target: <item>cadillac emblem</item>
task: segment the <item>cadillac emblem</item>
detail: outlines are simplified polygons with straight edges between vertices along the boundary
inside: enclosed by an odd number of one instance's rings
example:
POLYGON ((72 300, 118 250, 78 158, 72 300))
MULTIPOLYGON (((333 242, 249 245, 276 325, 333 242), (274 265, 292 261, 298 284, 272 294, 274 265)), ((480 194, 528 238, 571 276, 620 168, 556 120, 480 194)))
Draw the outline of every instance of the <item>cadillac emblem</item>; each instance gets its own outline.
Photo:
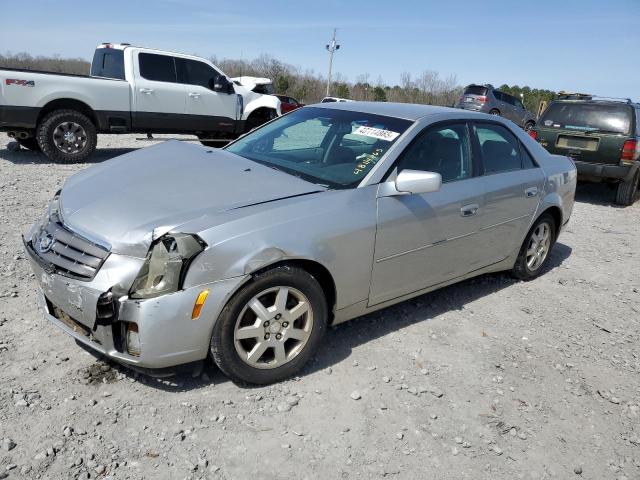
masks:
POLYGON ((46 232, 44 232, 42 236, 40 238, 38 242, 38 251, 43 254, 48 252, 50 251, 54 241, 54 239, 52 235, 46 232))

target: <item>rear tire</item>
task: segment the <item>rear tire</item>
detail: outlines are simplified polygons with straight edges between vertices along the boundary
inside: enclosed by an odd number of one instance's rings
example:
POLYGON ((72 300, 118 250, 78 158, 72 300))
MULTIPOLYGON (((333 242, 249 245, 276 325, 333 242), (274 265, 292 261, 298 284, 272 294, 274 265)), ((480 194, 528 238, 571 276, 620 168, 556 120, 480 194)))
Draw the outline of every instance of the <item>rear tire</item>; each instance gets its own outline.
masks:
POLYGON ((615 202, 616 204, 624 206, 629 206, 633 204, 636 198, 638 191, 640 179, 640 168, 638 168, 635 173, 631 180, 627 181, 621 181, 617 186, 615 202))
POLYGON ((501 116, 501 114, 499 110, 497 109, 491 109, 489 113, 490 115, 501 116))
POLYGON ((29 150, 36 151, 41 151, 40 146, 39 146, 36 138, 35 137, 31 137, 31 138, 24 139, 16 138, 15 140, 23 147, 29 150))
POLYGON ((531 130, 535 127, 535 122, 531 121, 527 121, 524 126, 524 130, 525 132, 529 132, 531 130))
POLYGON ((65 109, 53 111, 46 116, 38 126, 36 135, 37 143, 44 154, 53 162, 66 163, 72 163, 81 162, 94 152, 97 144, 97 130, 92 121, 85 115, 77 111, 65 109))
POLYGON ((512 275, 518 279, 526 281, 535 278, 541 274, 548 259, 556 239, 556 225, 553 216, 549 213, 543 213, 538 219, 531 228, 524 240, 512 271, 512 275))
POLYGON ((318 281, 306 271, 298 267, 283 265, 256 275, 253 279, 234 295, 223 309, 214 326, 210 348, 213 359, 222 372, 235 383, 263 385, 283 380, 297 373, 318 349, 328 324, 328 312, 326 298, 318 281), (279 294, 285 292, 279 301, 279 294))

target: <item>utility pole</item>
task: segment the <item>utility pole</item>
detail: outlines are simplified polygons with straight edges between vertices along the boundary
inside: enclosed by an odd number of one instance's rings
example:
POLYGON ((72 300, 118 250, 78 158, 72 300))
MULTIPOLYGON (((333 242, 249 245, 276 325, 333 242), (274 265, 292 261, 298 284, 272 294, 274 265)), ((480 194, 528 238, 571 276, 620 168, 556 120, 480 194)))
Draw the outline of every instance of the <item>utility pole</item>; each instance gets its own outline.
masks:
POLYGON ((340 45, 336 41, 336 30, 334 27, 333 35, 331 43, 326 45, 326 48, 329 53, 329 65, 327 85, 326 92, 326 96, 330 96, 330 91, 332 71, 332 67, 333 57, 334 51, 339 49, 340 45))

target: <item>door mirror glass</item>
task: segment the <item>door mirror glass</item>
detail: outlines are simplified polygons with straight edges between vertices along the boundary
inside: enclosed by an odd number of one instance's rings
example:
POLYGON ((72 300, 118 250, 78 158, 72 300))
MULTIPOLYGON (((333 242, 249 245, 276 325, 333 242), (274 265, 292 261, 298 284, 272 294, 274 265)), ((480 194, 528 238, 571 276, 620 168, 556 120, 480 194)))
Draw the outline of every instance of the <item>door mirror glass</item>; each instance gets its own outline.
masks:
POLYGON ((395 187, 397 191, 401 193, 420 194, 435 192, 440 190, 442 183, 442 178, 440 174, 435 172, 429 172, 407 169, 403 169, 397 176, 395 182, 395 187))

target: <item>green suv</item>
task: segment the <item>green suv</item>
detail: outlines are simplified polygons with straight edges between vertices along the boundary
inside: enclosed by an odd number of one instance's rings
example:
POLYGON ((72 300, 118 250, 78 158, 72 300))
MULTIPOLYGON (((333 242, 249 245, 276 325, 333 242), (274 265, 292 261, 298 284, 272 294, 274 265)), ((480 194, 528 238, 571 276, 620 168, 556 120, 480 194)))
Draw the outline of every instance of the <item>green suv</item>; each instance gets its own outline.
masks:
POLYGON ((579 179, 588 181, 605 182, 617 185, 616 194, 616 203, 627 206, 633 203, 639 188, 640 176, 640 105, 629 100, 608 99, 584 95, 568 95, 551 102, 529 134, 551 153, 568 156, 573 160, 577 168, 579 179))

